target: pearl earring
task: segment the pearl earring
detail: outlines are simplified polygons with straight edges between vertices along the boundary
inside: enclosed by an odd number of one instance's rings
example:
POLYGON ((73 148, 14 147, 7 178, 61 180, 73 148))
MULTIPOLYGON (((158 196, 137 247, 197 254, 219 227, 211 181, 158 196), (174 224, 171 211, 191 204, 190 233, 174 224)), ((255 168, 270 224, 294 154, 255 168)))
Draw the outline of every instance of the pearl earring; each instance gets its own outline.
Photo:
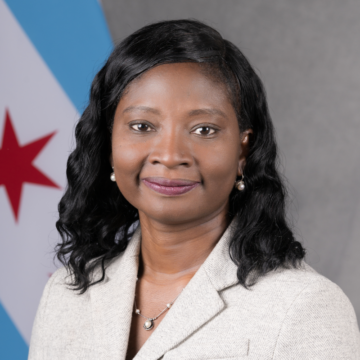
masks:
MULTIPOLYGON (((116 180, 115 174, 113 171, 110 176, 111 181, 115 182, 116 180)), ((114 169, 114 167, 111 168, 114 169)))
POLYGON ((242 178, 240 180, 236 181, 235 182, 235 187, 240 191, 241 191, 245 190, 244 175, 245 174, 242 174, 242 178))

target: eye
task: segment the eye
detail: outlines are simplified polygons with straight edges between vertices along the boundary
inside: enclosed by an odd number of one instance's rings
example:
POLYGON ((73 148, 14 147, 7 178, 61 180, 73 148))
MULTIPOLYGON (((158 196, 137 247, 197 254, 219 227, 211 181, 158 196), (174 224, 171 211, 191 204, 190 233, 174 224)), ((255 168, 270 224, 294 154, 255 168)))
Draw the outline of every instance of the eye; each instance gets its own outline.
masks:
POLYGON ((151 127, 148 124, 144 123, 138 123, 130 125, 131 128, 136 131, 141 132, 147 132, 151 131, 151 127))
POLYGON ((194 131, 197 135, 201 135, 208 136, 212 135, 217 132, 217 130, 211 127, 207 126, 201 126, 194 130, 194 131))

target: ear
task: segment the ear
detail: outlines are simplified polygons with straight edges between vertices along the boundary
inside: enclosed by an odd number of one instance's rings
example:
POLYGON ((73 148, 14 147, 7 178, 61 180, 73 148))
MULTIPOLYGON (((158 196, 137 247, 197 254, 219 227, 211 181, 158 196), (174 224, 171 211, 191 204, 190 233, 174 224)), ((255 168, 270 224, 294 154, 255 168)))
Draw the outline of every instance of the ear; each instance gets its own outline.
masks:
POLYGON ((241 133, 240 149, 240 153, 238 165, 238 170, 237 174, 238 176, 242 176, 246 164, 246 160, 249 150, 250 139, 253 133, 253 129, 248 129, 241 133))

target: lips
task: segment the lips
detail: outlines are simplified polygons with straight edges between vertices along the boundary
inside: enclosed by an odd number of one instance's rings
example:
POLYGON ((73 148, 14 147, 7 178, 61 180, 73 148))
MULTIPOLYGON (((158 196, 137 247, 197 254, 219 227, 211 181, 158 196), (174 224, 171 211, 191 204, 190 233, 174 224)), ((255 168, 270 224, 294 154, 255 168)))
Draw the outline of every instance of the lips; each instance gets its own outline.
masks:
POLYGON ((153 190, 159 193, 167 195, 180 195, 188 192, 200 184, 200 182, 193 181, 189 180, 177 179, 169 179, 157 177, 149 177, 142 179, 143 183, 148 187, 153 190))

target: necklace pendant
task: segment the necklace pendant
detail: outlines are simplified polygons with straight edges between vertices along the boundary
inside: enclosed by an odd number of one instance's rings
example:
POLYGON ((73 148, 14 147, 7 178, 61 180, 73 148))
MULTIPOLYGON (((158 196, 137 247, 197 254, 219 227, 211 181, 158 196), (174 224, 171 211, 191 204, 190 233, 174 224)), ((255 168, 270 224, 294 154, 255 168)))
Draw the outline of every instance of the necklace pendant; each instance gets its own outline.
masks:
POLYGON ((149 331, 150 330, 154 327, 154 323, 153 319, 149 319, 147 320, 146 320, 143 326, 145 330, 149 331))

